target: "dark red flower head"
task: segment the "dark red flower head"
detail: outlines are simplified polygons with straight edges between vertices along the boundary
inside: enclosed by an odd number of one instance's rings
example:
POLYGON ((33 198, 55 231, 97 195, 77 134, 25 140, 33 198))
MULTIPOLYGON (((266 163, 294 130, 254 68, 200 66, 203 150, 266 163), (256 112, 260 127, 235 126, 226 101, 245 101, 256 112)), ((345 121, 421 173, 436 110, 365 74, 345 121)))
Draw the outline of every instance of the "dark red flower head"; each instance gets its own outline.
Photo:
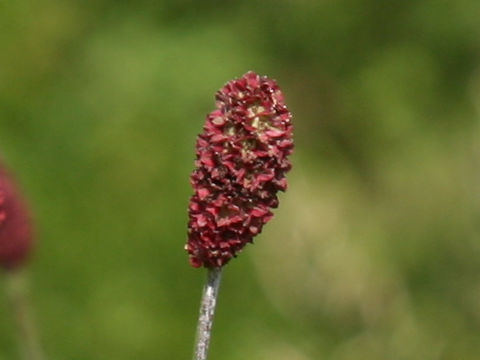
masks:
POLYGON ((195 192, 190 201, 189 209, 188 242, 186 246, 193 267, 222 267, 260 232, 262 228, 273 216, 271 209, 278 206, 277 191, 286 191, 287 185, 285 174, 291 167, 288 157, 293 149, 291 115, 284 103, 284 97, 276 82, 264 76, 260 76, 253 72, 249 72, 240 78, 229 82, 216 94, 216 109, 207 116, 203 133, 198 136, 196 147, 196 167, 191 176, 191 182, 195 192))
POLYGON ((24 201, 19 194, 16 187, 11 178, 4 168, 0 166, 0 267, 10 270, 14 269, 23 264, 30 252, 32 245, 32 230, 29 213, 24 201))

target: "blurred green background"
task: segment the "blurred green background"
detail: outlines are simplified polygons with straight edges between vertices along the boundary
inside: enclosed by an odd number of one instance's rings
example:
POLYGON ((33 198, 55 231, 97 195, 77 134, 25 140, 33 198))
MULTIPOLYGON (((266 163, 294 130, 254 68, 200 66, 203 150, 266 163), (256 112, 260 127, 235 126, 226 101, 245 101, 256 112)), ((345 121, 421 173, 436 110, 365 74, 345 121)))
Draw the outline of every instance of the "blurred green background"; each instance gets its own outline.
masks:
MULTIPOLYGON (((204 270, 190 268, 183 247, 186 240, 187 205, 191 191, 188 178, 193 167, 195 138, 214 105, 214 93, 227 81, 251 69, 279 80, 294 118, 296 145, 288 193, 282 194, 276 216, 254 243, 225 268, 211 347, 211 359, 245 360, 479 359, 480 353, 480 130, 480 0, 316 0, 213 1, 1 0, 0 5, 0 152, 29 197, 37 220, 38 246, 29 270, 37 320, 48 359, 187 359, 191 357, 204 270)), ((10 312, 4 292, 0 292, 0 360, 18 359, 10 312)))

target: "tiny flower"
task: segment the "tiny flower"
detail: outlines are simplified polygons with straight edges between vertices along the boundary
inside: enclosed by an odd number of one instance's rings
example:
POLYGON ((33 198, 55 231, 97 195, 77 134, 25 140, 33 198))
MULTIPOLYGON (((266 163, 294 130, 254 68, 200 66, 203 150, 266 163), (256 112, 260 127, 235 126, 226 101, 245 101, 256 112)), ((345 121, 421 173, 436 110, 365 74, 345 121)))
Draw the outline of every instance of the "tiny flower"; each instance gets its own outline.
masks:
POLYGON ((24 263, 30 252, 32 245, 32 231, 29 214, 26 206, 11 178, 4 168, 0 167, 0 267, 9 270, 15 269, 24 263))
POLYGON ((203 131, 197 138, 195 169, 190 177, 194 192, 189 207, 188 241, 186 247, 192 267, 221 267, 238 254, 246 244, 253 242, 253 237, 261 232, 263 227, 273 216, 272 209, 278 206, 277 191, 286 191, 287 185, 285 174, 292 168, 288 158, 293 150, 291 115, 284 103, 283 95, 276 82, 264 76, 260 76, 253 72, 248 72, 241 78, 228 82, 216 95, 216 109, 207 116, 203 131))

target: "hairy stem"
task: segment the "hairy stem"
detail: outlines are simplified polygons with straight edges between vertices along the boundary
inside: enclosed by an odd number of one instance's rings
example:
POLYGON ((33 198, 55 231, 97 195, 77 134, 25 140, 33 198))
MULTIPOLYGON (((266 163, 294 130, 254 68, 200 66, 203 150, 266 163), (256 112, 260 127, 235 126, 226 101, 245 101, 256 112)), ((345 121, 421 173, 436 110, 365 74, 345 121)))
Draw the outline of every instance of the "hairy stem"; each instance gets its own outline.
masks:
POLYGON ((194 354, 193 360, 206 360, 208 352, 209 345, 214 316, 221 276, 222 268, 209 268, 207 276, 207 281, 203 289, 199 318, 198 323, 194 354))
POLYGON ((28 300, 28 284, 25 275, 22 271, 12 271, 7 273, 6 282, 6 290, 11 306, 13 315, 15 319, 17 329, 19 346, 24 360, 43 360, 44 358, 41 349, 35 324, 33 318, 30 304, 28 300))

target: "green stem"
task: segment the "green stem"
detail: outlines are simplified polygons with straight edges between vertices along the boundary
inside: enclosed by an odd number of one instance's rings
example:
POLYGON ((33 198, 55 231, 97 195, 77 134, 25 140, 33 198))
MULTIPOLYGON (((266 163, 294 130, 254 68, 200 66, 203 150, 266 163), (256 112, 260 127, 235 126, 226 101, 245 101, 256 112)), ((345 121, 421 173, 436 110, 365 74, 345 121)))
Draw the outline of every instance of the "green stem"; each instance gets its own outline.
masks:
POLYGON ((32 314, 31 306, 28 300, 29 291, 28 290, 28 282, 23 272, 15 270, 13 271, 9 271, 6 275, 6 291, 9 299, 16 324, 18 336, 18 341, 23 360, 44 360, 44 357, 41 348, 32 314))
POLYGON ((195 346, 194 356, 193 360, 206 360, 207 358, 210 339, 218 293, 221 277, 222 268, 209 268, 207 276, 207 281, 203 289, 203 291, 200 309, 195 346))

